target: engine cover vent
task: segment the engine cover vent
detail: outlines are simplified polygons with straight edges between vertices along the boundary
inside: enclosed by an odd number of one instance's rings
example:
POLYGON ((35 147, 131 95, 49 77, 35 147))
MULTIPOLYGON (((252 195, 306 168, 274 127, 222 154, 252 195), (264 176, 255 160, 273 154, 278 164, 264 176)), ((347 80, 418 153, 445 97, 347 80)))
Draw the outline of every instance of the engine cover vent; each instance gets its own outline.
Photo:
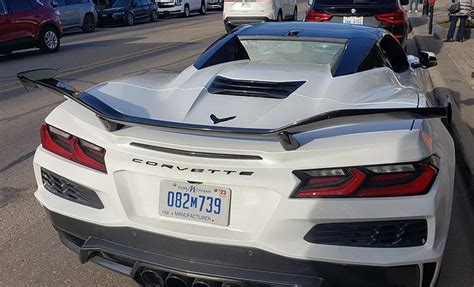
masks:
POLYGON ((252 97, 283 99, 289 96, 307 81, 276 82, 257 81, 249 80, 238 80, 226 78, 221 76, 217 76, 208 88, 208 92, 212 94, 252 97))

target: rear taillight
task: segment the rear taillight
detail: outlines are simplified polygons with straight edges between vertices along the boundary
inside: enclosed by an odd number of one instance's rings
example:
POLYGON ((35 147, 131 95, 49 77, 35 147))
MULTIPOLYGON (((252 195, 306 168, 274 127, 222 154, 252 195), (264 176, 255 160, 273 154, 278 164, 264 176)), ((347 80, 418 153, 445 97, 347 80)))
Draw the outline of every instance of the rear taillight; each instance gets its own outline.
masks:
POLYGON ((324 13, 317 12, 310 10, 306 11, 305 22, 322 22, 329 21, 332 19, 332 15, 324 13))
POLYGON ((400 10, 394 10, 396 11, 385 13, 383 13, 375 15, 376 20, 387 24, 396 25, 403 24, 407 23, 408 19, 404 11, 400 10))
POLYGON ((297 198, 343 197, 383 197, 400 196, 421 195, 428 192, 437 175, 438 170, 433 161, 433 158, 425 161, 413 163, 341 168, 295 171, 294 174, 302 181, 292 197, 297 198))
POLYGON ((54 127, 45 124, 40 128, 41 141, 43 148, 55 154, 88 167, 102 172, 107 173, 105 162, 105 149, 54 127))

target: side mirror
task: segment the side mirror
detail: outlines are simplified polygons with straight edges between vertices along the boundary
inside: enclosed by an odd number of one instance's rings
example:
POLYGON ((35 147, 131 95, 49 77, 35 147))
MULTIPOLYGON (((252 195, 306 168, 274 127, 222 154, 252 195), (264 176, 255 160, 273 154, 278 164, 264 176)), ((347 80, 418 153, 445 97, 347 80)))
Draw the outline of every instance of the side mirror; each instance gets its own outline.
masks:
POLYGON ((437 59, 435 54, 431 52, 425 51, 420 51, 419 56, 420 54, 420 64, 421 64, 423 68, 428 68, 432 67, 437 66, 437 59))
POLYGON ((308 0, 308 5, 312 6, 313 2, 313 0, 308 0))
POLYGON ((400 1, 401 5, 408 5, 409 4, 409 0, 402 0, 400 1))

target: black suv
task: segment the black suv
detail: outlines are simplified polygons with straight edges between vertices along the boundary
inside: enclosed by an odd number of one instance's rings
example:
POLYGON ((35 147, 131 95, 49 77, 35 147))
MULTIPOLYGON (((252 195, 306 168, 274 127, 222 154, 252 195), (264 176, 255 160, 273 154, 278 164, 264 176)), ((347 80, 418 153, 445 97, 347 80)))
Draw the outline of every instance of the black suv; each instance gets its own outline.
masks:
POLYGON ((136 20, 141 20, 146 19, 152 22, 158 21, 158 16, 156 4, 152 3, 151 0, 115 0, 109 7, 100 11, 99 12, 98 26, 101 27, 108 25, 115 24, 125 24, 129 26, 133 26, 136 20))
POLYGON ((408 0, 309 0, 310 8, 306 11, 305 22, 334 22, 361 25, 384 28, 393 34, 404 47, 409 31, 409 24, 408 17, 402 5, 408 5, 408 0))

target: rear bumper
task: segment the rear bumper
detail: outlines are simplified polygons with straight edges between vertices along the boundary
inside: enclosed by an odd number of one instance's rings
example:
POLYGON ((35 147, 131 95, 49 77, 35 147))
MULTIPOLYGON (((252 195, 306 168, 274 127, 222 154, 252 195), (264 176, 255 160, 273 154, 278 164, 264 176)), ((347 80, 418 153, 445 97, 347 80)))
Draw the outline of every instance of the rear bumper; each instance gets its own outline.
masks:
POLYGON ((315 261, 310 261, 295 259, 274 254, 260 249, 204 243, 175 238, 126 227, 107 227, 89 223, 61 215, 45 209, 54 226, 58 231, 61 241, 69 248, 79 254, 82 263, 90 261, 129 276, 134 277, 140 269, 149 268, 160 271, 182 274, 192 277, 198 277, 210 278, 223 282, 239 282, 291 286, 354 286, 419 286, 421 270, 419 265, 411 265, 388 267, 379 267, 356 265, 346 265, 315 261))
POLYGON ((171 6, 159 5, 158 8, 158 13, 167 15, 168 14, 174 14, 183 13, 184 11, 184 5, 175 5, 171 6))
POLYGON ((226 19, 225 17, 224 24, 233 28, 234 28, 240 25, 249 24, 258 22, 262 22, 271 21, 271 19, 267 17, 227 17, 226 19))

